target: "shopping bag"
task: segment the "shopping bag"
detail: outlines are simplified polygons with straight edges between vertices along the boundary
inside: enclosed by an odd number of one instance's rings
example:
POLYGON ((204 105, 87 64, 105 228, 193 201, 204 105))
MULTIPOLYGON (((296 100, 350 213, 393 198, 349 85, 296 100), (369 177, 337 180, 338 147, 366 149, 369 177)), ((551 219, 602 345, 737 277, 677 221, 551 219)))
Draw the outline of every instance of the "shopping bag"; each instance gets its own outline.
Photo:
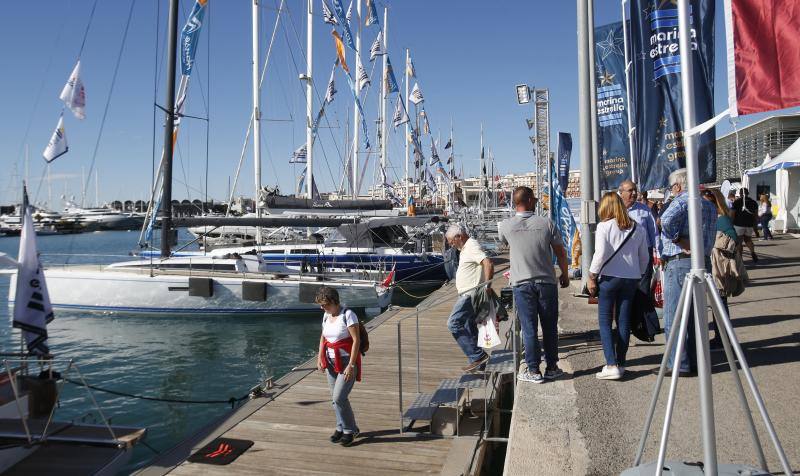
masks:
POLYGON ((657 269, 654 275, 652 290, 653 302, 654 307, 659 308, 663 308, 664 304, 663 292, 662 283, 662 278, 663 272, 661 269, 657 269))
POLYGON ((485 321, 478 324, 478 346, 486 349, 490 349, 500 345, 502 342, 496 328, 493 316, 489 318, 485 321))

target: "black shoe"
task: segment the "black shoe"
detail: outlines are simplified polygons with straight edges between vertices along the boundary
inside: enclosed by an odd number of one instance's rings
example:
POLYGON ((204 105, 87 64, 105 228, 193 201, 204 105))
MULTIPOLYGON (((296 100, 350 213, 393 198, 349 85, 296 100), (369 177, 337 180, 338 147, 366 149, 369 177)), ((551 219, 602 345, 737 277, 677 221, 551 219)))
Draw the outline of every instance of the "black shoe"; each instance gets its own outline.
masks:
POLYGON ((330 437, 331 444, 332 443, 339 443, 343 436, 343 432, 338 430, 336 430, 330 437))
MULTIPOLYGON (((679 371, 679 377, 691 377, 696 375, 696 372, 693 372, 679 371)), ((672 369, 667 369, 664 375, 666 377, 671 377, 673 373, 672 369)), ((657 375, 658 375, 660 368, 656 368, 652 370, 652 374, 657 375)))
POLYGON ((340 441, 339 441, 342 446, 346 447, 350 446, 353 442, 354 438, 354 434, 352 433, 345 433, 347 434, 342 434, 340 441))

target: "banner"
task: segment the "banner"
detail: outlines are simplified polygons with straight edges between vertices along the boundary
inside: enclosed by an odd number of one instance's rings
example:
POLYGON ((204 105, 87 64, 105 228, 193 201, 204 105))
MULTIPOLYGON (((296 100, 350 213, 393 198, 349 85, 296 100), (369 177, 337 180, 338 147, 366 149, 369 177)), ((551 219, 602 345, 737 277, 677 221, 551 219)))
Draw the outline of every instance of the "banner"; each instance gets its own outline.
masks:
POLYGON ((571 158, 572 144, 572 139, 571 134, 560 132, 558 134, 558 178, 557 180, 561 188, 562 192, 566 193, 568 184, 569 170, 571 158))
POLYGON ((553 186, 552 201, 553 207, 550 213, 553 220, 560 232, 569 258, 573 255, 573 247, 579 240, 579 234, 578 227, 567 202, 564 191, 559 183, 556 171, 554 166, 550 172, 553 186))
MULTIPOLYGON (((601 190, 616 190, 623 180, 630 179, 630 156, 627 110, 627 91, 625 77, 625 61, 623 27, 622 21, 595 28, 595 51, 596 71, 595 78, 598 131, 599 178, 601 190)), ((567 189, 562 184, 562 191, 567 189)))
MULTIPOLYGON (((632 93, 636 132, 635 152, 640 190, 650 190, 667 187, 669 173, 686 165, 684 152, 679 40, 678 35, 678 12, 674 3, 655 0, 632 0, 631 5, 631 38, 633 65, 632 93)), ((691 33, 694 64, 695 123, 700 124, 713 117, 714 45, 714 0, 690 0, 691 33)), ((716 178, 715 129, 711 128, 697 138, 700 183, 714 182, 716 178)))

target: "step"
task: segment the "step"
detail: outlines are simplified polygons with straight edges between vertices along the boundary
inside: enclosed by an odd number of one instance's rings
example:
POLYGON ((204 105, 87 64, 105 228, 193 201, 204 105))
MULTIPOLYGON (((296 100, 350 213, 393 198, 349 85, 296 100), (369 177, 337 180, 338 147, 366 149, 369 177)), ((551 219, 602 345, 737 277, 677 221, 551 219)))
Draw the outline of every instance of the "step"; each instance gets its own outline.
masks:
POLYGON ((469 389, 480 388, 486 386, 486 380, 484 375, 480 373, 475 373, 473 374, 465 374, 460 377, 458 384, 459 388, 469 389))
POLYGON ((431 398, 431 404, 436 404, 446 406, 456 406, 461 396, 464 392, 464 388, 459 386, 460 380, 459 378, 451 378, 442 380, 439 386, 436 390, 431 398))
POLYGON ((432 402, 433 393, 419 393, 415 399, 405 412, 403 416, 404 420, 419 421, 419 420, 426 421, 430 421, 432 418, 438 406, 438 404, 432 402))
POLYGON ((513 350, 500 350, 492 352, 489 360, 486 365, 484 372, 487 373, 500 373, 502 374, 514 372, 514 367, 513 350))

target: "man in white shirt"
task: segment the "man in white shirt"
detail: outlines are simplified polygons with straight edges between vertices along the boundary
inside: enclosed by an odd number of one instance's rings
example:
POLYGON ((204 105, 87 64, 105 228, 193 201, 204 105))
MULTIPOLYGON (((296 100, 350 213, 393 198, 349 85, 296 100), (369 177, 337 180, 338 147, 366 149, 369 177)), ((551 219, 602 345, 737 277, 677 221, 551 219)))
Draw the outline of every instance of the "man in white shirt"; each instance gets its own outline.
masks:
POLYGON ((486 288, 491 291, 491 280, 494 273, 494 266, 474 238, 470 238, 465 229, 458 225, 451 225, 446 232, 446 238, 449 244, 460 251, 459 263, 455 279, 456 290, 460 295, 454 306, 447 323, 448 329, 470 362, 462 370, 469 372, 476 370, 488 360, 489 356, 477 345, 478 337, 475 309, 472 304, 472 298, 476 291, 474 288, 481 282, 486 282, 486 288))

